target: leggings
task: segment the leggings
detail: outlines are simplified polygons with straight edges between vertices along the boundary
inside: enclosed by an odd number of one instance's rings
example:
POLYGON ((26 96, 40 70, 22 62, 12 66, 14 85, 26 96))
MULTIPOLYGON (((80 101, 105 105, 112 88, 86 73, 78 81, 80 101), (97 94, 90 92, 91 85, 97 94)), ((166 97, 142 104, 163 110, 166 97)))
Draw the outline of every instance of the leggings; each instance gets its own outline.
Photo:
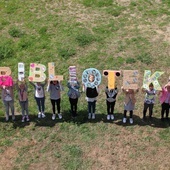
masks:
POLYGON ((25 116, 25 113, 23 112, 26 112, 26 115, 29 115, 28 108, 28 100, 24 101, 19 101, 21 108, 22 112, 22 116, 25 116))
POLYGON ((60 103, 61 99, 60 98, 56 100, 55 99, 51 99, 51 101, 53 113, 54 115, 56 113, 55 106, 56 103, 57 107, 58 115, 60 112, 60 103))
POLYGON ((5 106, 6 116, 9 117, 9 107, 11 110, 12 116, 14 116, 14 100, 8 101, 3 100, 4 106, 5 106))
POLYGON ((73 116, 77 114, 77 108, 78 98, 75 99, 69 98, 71 109, 72 114, 73 116))
MULTIPOLYGON (((133 116, 133 110, 131 110, 130 113, 130 118, 134 117, 133 116)), ((124 116, 126 119, 127 114, 127 110, 124 110, 124 116)))
POLYGON ((88 112, 91 113, 95 113, 96 105, 96 101, 92 102, 88 102, 88 112))
POLYGON ((168 118, 169 114, 169 110, 170 106, 169 103, 164 103, 166 102, 162 103, 161 108, 162 106, 161 114, 161 118, 164 118, 164 114, 166 111, 166 118, 168 118))
POLYGON ((45 105, 44 107, 45 103, 45 97, 41 98, 39 98, 35 97, 36 102, 38 107, 39 112, 44 112, 45 108, 45 105))
POLYGON ((149 116, 152 117, 153 109, 154 104, 150 104, 144 103, 143 115, 144 119, 146 117, 146 113, 149 107, 149 116))
POLYGON ((113 114, 115 105, 115 100, 114 102, 110 102, 106 101, 107 107, 107 114, 110 115, 108 114, 113 114))

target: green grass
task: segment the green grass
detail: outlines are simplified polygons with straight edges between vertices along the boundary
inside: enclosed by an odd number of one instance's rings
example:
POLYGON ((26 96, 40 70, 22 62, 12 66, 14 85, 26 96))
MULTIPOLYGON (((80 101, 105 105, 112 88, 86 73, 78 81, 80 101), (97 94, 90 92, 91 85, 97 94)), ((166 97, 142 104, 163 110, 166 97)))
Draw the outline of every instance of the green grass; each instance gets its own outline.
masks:
POLYGON ((115 116, 116 120, 112 122, 106 121, 106 109, 104 89, 107 84, 106 78, 102 76, 102 82, 96 108, 96 120, 87 120, 87 103, 85 99, 85 94, 81 93, 78 105, 78 111, 79 115, 76 119, 72 119, 69 111, 70 106, 67 94, 68 67, 76 64, 78 72, 78 78, 81 83, 81 74, 86 68, 93 67, 97 69, 101 72, 106 69, 118 70, 129 69, 138 69, 140 74, 140 87, 142 84, 144 70, 159 71, 166 71, 159 79, 161 85, 166 84, 169 76, 169 68, 170 62, 169 57, 169 26, 170 14, 169 12, 170 4, 169 0, 156 1, 150 0, 132 0, 128 1, 98 0, 56 0, 58 1, 48 0, 44 1, 30 0, 26 1, 16 0, 10 1, 0 0, 0 56, 1 62, 0 66, 9 66, 12 71, 12 76, 17 80, 17 66, 18 62, 25 62, 26 78, 29 73, 29 64, 33 62, 41 63, 48 67, 48 62, 55 62, 56 66, 55 70, 57 75, 64 75, 64 79, 63 84, 65 89, 62 93, 61 110, 63 114, 63 120, 51 121, 52 111, 48 93, 46 93, 46 118, 42 120, 37 119, 37 107, 33 95, 33 87, 28 84, 29 90, 29 109, 31 117, 31 123, 21 123, 21 110, 18 101, 16 89, 15 92, 15 98, 16 122, 11 121, 7 123, 4 120, 4 107, 2 102, 0 102, 0 166, 2 170, 9 169, 13 170, 22 169, 45 169, 74 170, 79 169, 84 170, 89 169, 137 169, 169 169, 170 165, 168 161, 170 157, 169 151, 170 125, 168 121, 160 122, 160 113, 161 107, 157 96, 157 101, 154 107, 154 117, 152 123, 148 119, 145 123, 141 121, 142 115, 144 94, 140 91, 137 95, 137 101, 136 108, 134 112, 134 125, 126 124, 122 124, 124 97, 120 89, 122 85, 122 76, 116 79, 119 91, 115 108, 115 116), (133 164, 130 162, 133 158, 133 164), (166 155, 166 161, 164 155, 166 155))

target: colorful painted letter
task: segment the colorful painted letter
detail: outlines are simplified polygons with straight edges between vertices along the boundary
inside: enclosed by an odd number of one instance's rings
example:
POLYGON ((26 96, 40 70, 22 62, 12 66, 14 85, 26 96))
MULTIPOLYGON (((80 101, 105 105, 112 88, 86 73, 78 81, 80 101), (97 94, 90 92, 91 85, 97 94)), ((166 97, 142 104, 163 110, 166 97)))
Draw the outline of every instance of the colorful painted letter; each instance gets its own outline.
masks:
POLYGON ((21 81, 25 78, 25 67, 24 63, 18 63, 18 80, 21 81))
POLYGON ((0 67, 0 86, 13 86, 13 81, 11 75, 10 77, 11 73, 11 69, 8 67, 0 67))
POLYGON ((138 70, 123 70, 123 88, 126 89, 134 89, 134 90, 138 89, 138 79, 139 75, 138 70))
POLYGON ((114 89, 115 87, 116 75, 117 77, 120 76, 120 71, 110 70, 104 70, 103 73, 104 76, 107 76, 108 82, 108 89, 114 89))
POLYGON ((149 89, 149 84, 152 83, 153 83, 155 91, 156 90, 161 90, 161 87, 158 81, 158 79, 163 73, 164 75, 164 72, 156 71, 151 77, 151 71, 149 70, 145 70, 144 74, 143 85, 142 87, 146 89, 149 89))
POLYGON ((46 77, 47 76, 43 73, 47 70, 46 69, 45 65, 34 63, 30 63, 30 67, 29 78, 28 76, 29 81, 37 82, 41 82, 45 81, 46 77))
POLYGON ((48 62, 48 66, 49 80, 51 81, 55 80, 62 81, 63 80, 63 76, 61 75, 55 75, 55 63, 53 62, 49 63, 48 62))
POLYGON ((76 70, 76 66, 69 66, 69 82, 73 82, 73 84, 76 80, 77 82, 76 70))
POLYGON ((97 69, 93 68, 89 68, 85 70, 84 69, 82 76, 82 82, 86 87, 95 88, 97 85, 98 87, 101 82, 101 75, 99 71, 97 69))

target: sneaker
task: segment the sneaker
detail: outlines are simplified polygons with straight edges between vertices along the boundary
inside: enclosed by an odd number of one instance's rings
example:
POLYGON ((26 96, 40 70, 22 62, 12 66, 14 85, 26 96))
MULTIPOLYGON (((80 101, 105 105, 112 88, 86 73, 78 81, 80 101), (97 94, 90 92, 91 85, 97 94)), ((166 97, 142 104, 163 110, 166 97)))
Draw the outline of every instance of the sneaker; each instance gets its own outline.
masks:
POLYGON ((123 119, 123 123, 126 123, 127 118, 124 117, 123 119))
POLYGON ((38 118, 41 118, 41 112, 38 113, 38 118))
POLYGON ((129 120, 130 124, 133 124, 133 118, 130 118, 129 120))
POLYGON ((29 122, 30 120, 28 114, 26 117, 26 121, 29 122))
POLYGON ((45 118, 46 117, 44 113, 42 111, 41 116, 43 118, 45 118))
POLYGON ((60 119, 62 119, 62 116, 60 112, 58 115, 59 120, 60 119))
POLYGON ((107 120, 110 120, 111 116, 109 115, 107 115, 107 120))
POLYGON ((52 120, 55 120, 56 116, 54 113, 52 116, 52 120))
POLYGON ((12 116, 12 120, 14 121, 15 120, 15 116, 13 114, 12 116))
POLYGON ((9 116, 6 116, 5 120, 8 121, 9 121, 9 116))
POLYGON ((22 116, 22 122, 25 122, 25 116, 22 116))
POLYGON ((91 113, 88 114, 88 119, 91 119, 91 113))
POLYGON ((110 118, 112 119, 110 120, 114 120, 114 115, 112 114, 110 118))
POLYGON ((92 119, 95 119, 95 113, 92 113, 92 119))

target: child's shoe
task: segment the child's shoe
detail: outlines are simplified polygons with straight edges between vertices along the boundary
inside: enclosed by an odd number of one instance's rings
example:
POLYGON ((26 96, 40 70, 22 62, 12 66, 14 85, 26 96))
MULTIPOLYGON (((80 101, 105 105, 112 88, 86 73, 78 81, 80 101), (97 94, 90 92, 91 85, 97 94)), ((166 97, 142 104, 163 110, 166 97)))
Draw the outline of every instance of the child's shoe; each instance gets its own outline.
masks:
POLYGON ((92 119, 95 119, 95 113, 92 113, 92 119))
POLYGON ((123 119, 123 123, 126 123, 127 119, 127 118, 124 117, 123 119))
POLYGON ((38 113, 38 118, 41 118, 41 112, 38 113))
POLYGON ((110 116, 111 120, 114 120, 114 115, 113 114, 110 116))
POLYGON ((30 120, 28 114, 26 117, 26 121, 29 122, 30 120))
POLYGON ((9 121, 9 116, 6 116, 5 119, 7 121, 9 121))
POLYGON ((133 118, 130 118, 129 120, 130 124, 133 124, 133 118))
POLYGON ((62 119, 62 116, 60 112, 58 115, 59 120, 60 119, 62 119))
POLYGON ((46 117, 44 113, 42 111, 41 116, 43 118, 45 118, 46 117))
POLYGON ((14 122, 15 119, 15 115, 12 115, 12 119, 14 122))
POLYGON ((25 116, 22 116, 22 122, 25 122, 25 116))
POLYGON ((110 120, 111 116, 108 114, 107 116, 107 120, 110 120))
POLYGON ((91 119, 91 113, 88 114, 88 119, 91 119))
POLYGON ((52 120, 55 120, 56 116, 54 113, 52 116, 52 120))

